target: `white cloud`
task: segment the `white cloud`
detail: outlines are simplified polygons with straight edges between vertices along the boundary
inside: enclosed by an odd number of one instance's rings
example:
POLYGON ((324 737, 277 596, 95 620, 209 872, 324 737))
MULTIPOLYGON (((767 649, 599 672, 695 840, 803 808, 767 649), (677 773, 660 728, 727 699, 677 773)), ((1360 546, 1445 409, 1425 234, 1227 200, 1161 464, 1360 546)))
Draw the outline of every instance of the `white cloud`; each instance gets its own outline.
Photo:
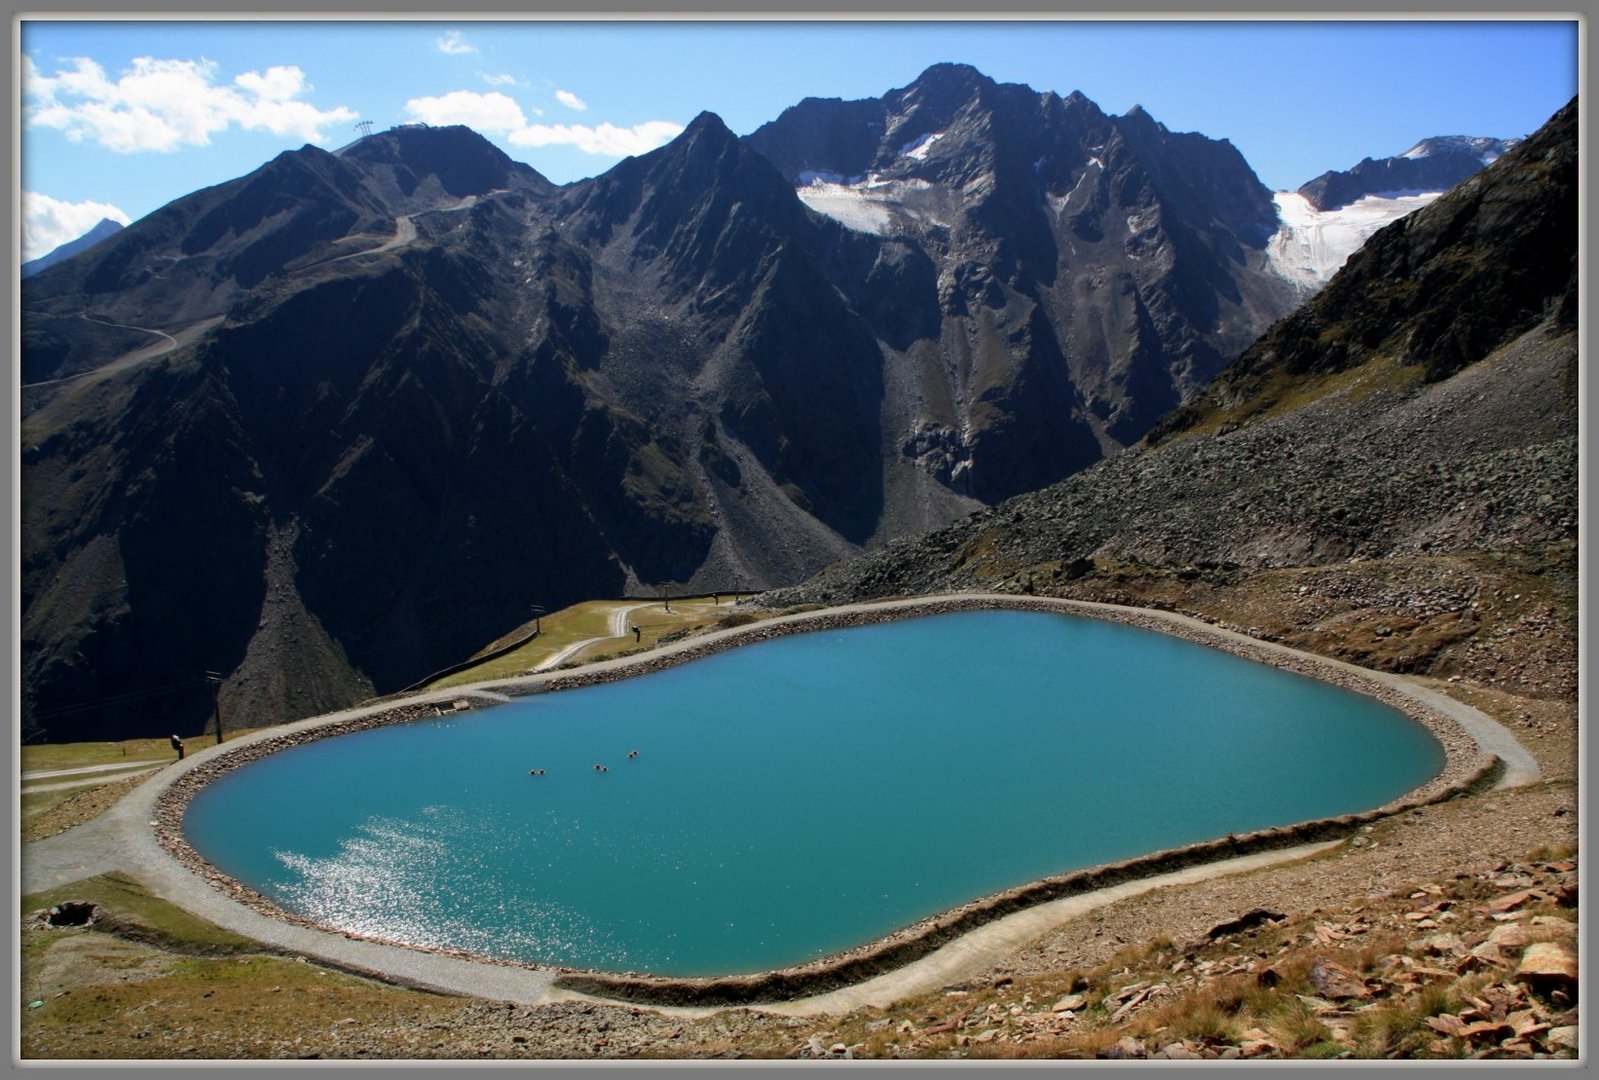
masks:
POLYGON ((92 201, 69 203, 46 195, 23 191, 22 196, 23 230, 21 259, 28 261, 42 256, 54 249, 87 233, 103 219, 111 219, 125 225, 130 223, 130 216, 114 205, 92 201))
POLYGON ((405 107, 408 117, 433 125, 463 124, 480 132, 503 133, 526 127, 527 121, 521 109, 513 99, 499 92, 480 93, 462 90, 448 93, 442 96, 417 98, 407 101, 405 107))
POLYGON ((586 153, 620 157, 637 155, 663 145, 683 131, 682 125, 667 121, 647 121, 627 129, 606 123, 595 126, 577 125, 532 125, 511 131, 506 138, 511 144, 521 147, 538 147, 550 145, 570 145, 586 153))
POLYGON ((517 77, 511 74, 502 74, 480 73, 480 77, 488 84, 492 86, 515 86, 520 85, 517 77))
POLYGON ((301 68, 278 66, 237 75, 231 85, 215 85, 219 65, 209 60, 166 60, 140 56, 114 80, 98 63, 82 56, 71 61, 72 66, 48 77, 24 57, 24 119, 29 126, 61 130, 71 142, 90 140, 119 153, 147 151, 172 152, 185 145, 209 145, 212 135, 233 126, 323 143, 325 127, 353 122, 358 115, 344 106, 322 111, 298 98, 311 89, 301 68))
POLYGON ((587 111, 587 104, 573 92, 563 89, 556 89, 555 94, 557 101, 569 108, 578 111, 587 111))
POLYGON ((451 30, 436 40, 435 45, 439 52, 451 55, 465 55, 477 53, 478 49, 464 40, 460 32, 451 30))

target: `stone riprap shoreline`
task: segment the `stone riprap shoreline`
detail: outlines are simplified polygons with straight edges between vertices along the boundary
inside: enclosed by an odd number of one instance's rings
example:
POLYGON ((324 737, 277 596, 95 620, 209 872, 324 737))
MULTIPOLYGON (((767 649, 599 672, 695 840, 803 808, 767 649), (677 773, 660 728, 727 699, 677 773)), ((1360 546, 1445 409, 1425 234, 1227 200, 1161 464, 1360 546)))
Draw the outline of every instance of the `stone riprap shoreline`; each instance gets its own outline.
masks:
MULTIPOLYGON (((291 747, 352 732, 433 717, 447 704, 463 699, 495 703, 514 696, 578 688, 662 670, 727 649, 790 635, 961 611, 1004 609, 1083 615, 1165 633, 1360 692, 1384 702, 1428 730, 1443 747, 1446 762, 1437 776, 1413 791, 1373 810, 1234 835, 1043 879, 971 901, 856 948, 788 968, 740 976, 688 979, 537 965, 436 947, 410 945, 413 949, 497 965, 557 972, 557 988, 647 1004, 710 1007, 781 1001, 828 992, 888 972, 927 955, 977 927, 1033 905, 1231 857, 1344 837, 1364 824, 1508 780, 1506 762, 1478 746, 1482 728, 1504 730, 1477 713, 1476 738, 1461 722, 1389 677, 1247 637, 1175 613, 1046 598, 979 594, 902 600, 790 615, 712 634, 642 656, 594 663, 579 670, 493 681, 426 696, 424 700, 298 722, 287 731, 261 732, 175 775, 156 796, 152 824, 158 843, 169 855, 235 902, 275 919, 356 939, 401 944, 382 937, 332 929, 286 910, 209 864, 188 842, 181 827, 185 807, 198 791, 227 772, 291 747)), ((1535 779, 1537 766, 1519 765, 1514 780, 1535 779)))

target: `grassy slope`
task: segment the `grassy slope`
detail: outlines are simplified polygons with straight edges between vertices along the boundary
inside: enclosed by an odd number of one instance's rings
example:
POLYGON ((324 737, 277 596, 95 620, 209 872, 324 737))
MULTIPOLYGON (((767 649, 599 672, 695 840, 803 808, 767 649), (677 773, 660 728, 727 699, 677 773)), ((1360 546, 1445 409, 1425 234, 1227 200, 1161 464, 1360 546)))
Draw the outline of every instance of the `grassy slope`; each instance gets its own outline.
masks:
POLYGON ((578 641, 590 638, 601 638, 567 659, 562 665, 648 649, 661 643, 669 635, 708 627, 732 611, 731 601, 726 596, 717 604, 710 598, 672 599, 669 613, 661 601, 653 601, 629 616, 629 624, 640 627, 642 639, 636 643, 630 633, 616 638, 609 637, 609 619, 615 610, 631 606, 638 601, 592 601, 575 605, 541 618, 541 632, 522 647, 429 684, 431 690, 527 674, 545 660, 578 641))
POLYGON ((174 754, 166 738, 151 739, 133 739, 116 742, 49 743, 23 746, 20 753, 20 769, 23 773, 145 761, 163 761, 173 758, 174 754))
MULTIPOLYGON (((21 783, 19 832, 24 843, 41 839, 97 816, 149 775, 142 771, 130 776, 128 772, 113 770, 107 772, 44 778, 21 783), (47 786, 56 790, 38 790, 47 786)), ((51 771, 126 764, 135 769, 139 762, 168 762, 176 759, 167 739, 133 739, 116 742, 88 742, 28 745, 20 748, 20 772, 51 771)), ((210 738, 187 740, 191 748, 212 744, 210 738)), ((259 729, 242 729, 224 734, 225 739, 259 729)))
POLYGON ((425 1026, 457 1007, 448 998, 400 989, 265 951, 260 944, 224 931, 155 897, 133 878, 110 873, 22 899, 22 1057, 71 1057, 130 1058, 319 1056, 316 1051, 301 1055, 302 1035, 314 1032, 324 1054, 343 1029, 392 1023, 425 1026), (46 928, 29 916, 68 899, 96 904, 96 924, 90 928, 46 928))

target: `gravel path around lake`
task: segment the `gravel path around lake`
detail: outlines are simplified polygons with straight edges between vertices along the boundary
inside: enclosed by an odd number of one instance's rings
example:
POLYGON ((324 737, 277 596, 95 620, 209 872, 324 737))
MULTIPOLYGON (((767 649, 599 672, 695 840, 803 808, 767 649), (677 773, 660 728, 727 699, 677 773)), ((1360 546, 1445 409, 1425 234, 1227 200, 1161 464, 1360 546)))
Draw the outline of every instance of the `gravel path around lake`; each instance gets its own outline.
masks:
MULTIPOLYGON (((1156 629, 1358 689, 1385 700, 1429 728, 1445 746, 1448 762, 1442 775, 1387 810, 1453 794, 1482 778, 1485 753, 1505 762, 1499 785, 1527 784, 1539 776, 1537 763, 1506 729, 1478 711, 1406 680, 1304 654, 1171 613, 1037 598, 964 594, 844 607, 782 617, 693 639, 643 654, 550 673, 428 692, 287 724, 193 753, 184 761, 169 766, 95 821, 22 849, 22 892, 33 892, 118 868, 137 876, 159 895, 227 929, 339 967, 425 988, 520 1003, 550 1000, 556 978, 589 975, 485 960, 460 954, 396 946, 323 929, 285 913, 204 863, 182 837, 181 816, 186 799, 216 775, 296 743, 447 711, 460 698, 483 706, 522 693, 573 687, 653 671, 733 646, 787 634, 949 611, 999 607, 1084 614, 1156 629)), ((1215 845, 1198 845, 1140 867, 1130 865, 1103 880, 1114 891, 1127 876, 1152 889, 1161 870, 1213 877, 1229 872, 1215 845)), ((899 986, 916 987, 962 952, 967 922, 925 920, 929 947, 905 955, 922 967, 901 976, 899 986), (945 941, 951 927, 961 927, 961 936, 945 941)), ((995 949, 1013 951, 1019 946, 1002 928, 1019 902, 1024 916, 1037 905, 1028 900, 1004 896, 965 904, 956 915, 991 905, 993 915, 977 912, 995 949)), ((914 929, 804 968, 826 975, 828 963, 854 965, 901 954, 914 929)), ((1123 894, 1084 888, 1057 909, 1066 920, 1123 894)), ((1277 862, 1306 854, 1291 838, 1326 840, 1324 835, 1280 833, 1260 853, 1277 862)), ((1379 815, 1356 815, 1330 823, 1338 829, 1379 815)), ((652 995, 674 981, 642 980, 652 995)), ((594 973, 608 994, 610 976, 594 973)), ((982 963, 993 964, 993 950, 984 950, 982 963)))
MULTIPOLYGON (((863 1007, 881 1008, 985 973, 1033 941, 1095 909, 1160 889, 1192 884, 1226 876, 1297 862, 1336 847, 1338 840, 1237 857, 1150 876, 1032 906, 976 928, 934 952, 887 973, 832 991, 782 1002, 763 1002, 754 1007, 765 1013, 788 1016, 844 1015, 863 1007)), ((556 987, 547 995, 548 1002, 606 1000, 556 987)), ((691 1018, 713 1014, 718 1008, 657 1006, 664 1012, 691 1018)))

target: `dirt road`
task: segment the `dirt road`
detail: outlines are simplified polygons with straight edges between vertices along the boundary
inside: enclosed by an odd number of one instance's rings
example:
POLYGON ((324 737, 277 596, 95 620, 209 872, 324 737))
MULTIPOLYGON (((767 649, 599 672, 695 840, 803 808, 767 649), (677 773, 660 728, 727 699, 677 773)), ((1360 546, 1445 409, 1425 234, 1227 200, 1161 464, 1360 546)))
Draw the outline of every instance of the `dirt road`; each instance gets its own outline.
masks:
POLYGON ((628 621, 633 611, 649 606, 648 602, 618 607, 610 614, 608 627, 609 635, 592 637, 572 643, 546 659, 533 668, 534 672, 543 671, 555 667, 576 655, 580 651, 597 642, 624 637, 628 632, 628 621))

